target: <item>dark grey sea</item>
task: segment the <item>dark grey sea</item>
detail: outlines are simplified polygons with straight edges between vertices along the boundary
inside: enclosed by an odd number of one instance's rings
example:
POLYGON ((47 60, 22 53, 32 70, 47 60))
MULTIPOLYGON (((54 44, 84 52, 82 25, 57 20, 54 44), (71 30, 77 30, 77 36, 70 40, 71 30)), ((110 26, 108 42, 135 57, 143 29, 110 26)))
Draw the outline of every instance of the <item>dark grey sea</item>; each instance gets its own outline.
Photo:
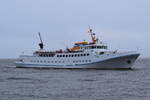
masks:
POLYGON ((110 70, 78 69, 48 69, 20 68, 16 68, 13 64, 14 60, 10 59, 1 59, 0 62, 0 100, 150 100, 150 59, 146 58, 142 58, 138 59, 134 66, 132 70, 110 70))

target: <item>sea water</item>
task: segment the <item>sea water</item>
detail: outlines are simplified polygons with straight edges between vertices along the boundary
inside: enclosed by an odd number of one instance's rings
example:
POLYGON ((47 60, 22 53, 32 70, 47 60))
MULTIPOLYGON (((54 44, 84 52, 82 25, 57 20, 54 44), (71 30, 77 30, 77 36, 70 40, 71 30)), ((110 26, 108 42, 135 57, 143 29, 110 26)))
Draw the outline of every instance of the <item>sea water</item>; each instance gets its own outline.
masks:
POLYGON ((0 62, 0 100, 150 100, 150 59, 146 58, 142 58, 138 59, 134 66, 132 70, 105 70, 83 69, 50 69, 28 68, 16 68, 13 63, 15 61, 11 59, 1 59, 0 62))

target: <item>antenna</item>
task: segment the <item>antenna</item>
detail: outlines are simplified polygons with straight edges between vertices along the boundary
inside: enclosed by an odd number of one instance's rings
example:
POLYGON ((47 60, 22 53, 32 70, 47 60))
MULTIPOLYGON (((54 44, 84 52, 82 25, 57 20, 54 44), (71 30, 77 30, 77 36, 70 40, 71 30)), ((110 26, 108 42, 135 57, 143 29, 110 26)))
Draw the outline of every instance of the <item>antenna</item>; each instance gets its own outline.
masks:
POLYGON ((40 32, 38 32, 41 43, 39 43, 39 46, 42 51, 44 47, 42 39, 40 32))

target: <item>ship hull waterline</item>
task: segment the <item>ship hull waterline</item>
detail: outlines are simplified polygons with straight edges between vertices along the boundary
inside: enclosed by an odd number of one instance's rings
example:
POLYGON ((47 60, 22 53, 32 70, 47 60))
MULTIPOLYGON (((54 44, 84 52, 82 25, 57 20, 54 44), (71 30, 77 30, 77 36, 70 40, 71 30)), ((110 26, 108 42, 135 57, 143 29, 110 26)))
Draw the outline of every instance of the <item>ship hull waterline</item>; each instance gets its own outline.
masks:
POLYGON ((139 56, 141 54, 134 54, 130 55, 126 55, 113 58, 106 59, 98 62, 96 62, 85 64, 68 65, 50 65, 38 64, 34 64, 20 63, 16 62, 15 64, 17 68, 58 68, 65 69, 63 68, 72 69, 132 69, 132 67, 135 61, 139 56))

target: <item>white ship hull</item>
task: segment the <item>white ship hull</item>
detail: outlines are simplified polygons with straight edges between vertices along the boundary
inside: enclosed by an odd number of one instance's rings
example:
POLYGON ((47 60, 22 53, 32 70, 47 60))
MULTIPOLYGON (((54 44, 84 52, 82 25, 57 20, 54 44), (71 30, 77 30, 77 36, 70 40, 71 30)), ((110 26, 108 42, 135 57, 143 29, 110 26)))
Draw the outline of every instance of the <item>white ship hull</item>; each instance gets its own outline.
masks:
MULTIPOLYGON (((33 62, 35 63, 27 62, 16 62, 16 67, 25 68, 72 68, 70 69, 75 68, 93 68, 100 69, 98 68, 103 69, 125 69, 132 68, 133 65, 135 61, 138 57, 140 54, 133 52, 130 52, 126 53, 121 53, 109 55, 105 55, 92 58, 91 56, 90 59, 95 59, 90 62, 84 63, 75 63, 69 64, 71 63, 61 64, 57 64, 41 63, 37 63, 33 62)), ((28 59, 32 59, 35 57, 25 57, 28 59)), ((49 59, 47 58, 46 58, 44 59, 49 59)))

